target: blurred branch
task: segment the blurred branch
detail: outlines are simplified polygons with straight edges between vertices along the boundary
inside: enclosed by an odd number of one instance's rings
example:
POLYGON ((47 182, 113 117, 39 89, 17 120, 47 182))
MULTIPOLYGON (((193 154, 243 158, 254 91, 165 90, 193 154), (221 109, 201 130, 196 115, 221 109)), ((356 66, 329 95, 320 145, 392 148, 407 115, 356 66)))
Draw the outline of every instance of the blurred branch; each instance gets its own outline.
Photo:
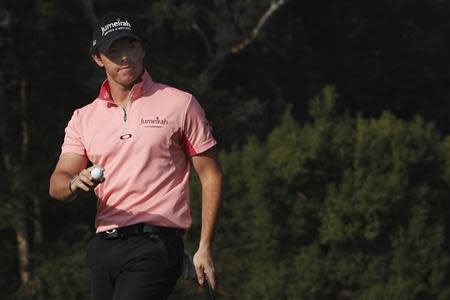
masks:
POLYGON ((209 60, 213 55, 211 45, 207 37, 204 32, 198 25, 194 20, 194 23, 192 25, 193 30, 198 33, 205 46, 207 52, 208 58, 209 60))
MULTIPOLYGON (((255 41, 262 29, 267 23, 270 17, 284 5, 289 0, 273 0, 268 8, 261 16, 249 35, 238 42, 233 46, 230 47, 231 42, 227 42, 220 44, 218 44, 216 50, 212 53, 210 44, 206 36, 196 23, 194 23, 193 28, 201 36, 207 50, 208 51, 209 61, 207 65, 198 77, 198 81, 201 87, 206 87, 212 82, 222 69, 226 58, 232 54, 238 54, 249 46, 255 41)), ((226 1, 220 0, 216 0, 215 3, 217 10, 220 11, 223 17, 224 23, 219 26, 219 29, 233 28, 234 21, 229 11, 226 1)))
POLYGON ((24 222, 18 221, 15 227, 17 246, 19 265, 19 271, 22 285, 28 284, 30 277, 30 271, 29 248, 29 244, 27 236, 27 231, 26 226, 24 222))
POLYGON ((261 17, 251 32, 250 36, 245 38, 239 43, 231 48, 231 53, 236 54, 240 52, 246 48, 251 44, 252 44, 257 37, 260 32, 262 28, 267 22, 269 18, 287 2, 287 0, 280 0, 276 1, 272 1, 272 2, 270 6, 267 10, 261 17))

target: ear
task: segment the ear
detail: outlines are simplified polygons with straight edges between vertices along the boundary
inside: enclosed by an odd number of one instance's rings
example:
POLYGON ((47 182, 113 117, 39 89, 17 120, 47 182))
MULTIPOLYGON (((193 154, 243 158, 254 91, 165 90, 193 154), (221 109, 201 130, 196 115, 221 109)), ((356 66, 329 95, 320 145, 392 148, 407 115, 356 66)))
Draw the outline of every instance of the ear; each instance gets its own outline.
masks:
POLYGON ((104 65, 101 55, 99 53, 95 53, 91 55, 92 58, 99 67, 104 67, 104 65))

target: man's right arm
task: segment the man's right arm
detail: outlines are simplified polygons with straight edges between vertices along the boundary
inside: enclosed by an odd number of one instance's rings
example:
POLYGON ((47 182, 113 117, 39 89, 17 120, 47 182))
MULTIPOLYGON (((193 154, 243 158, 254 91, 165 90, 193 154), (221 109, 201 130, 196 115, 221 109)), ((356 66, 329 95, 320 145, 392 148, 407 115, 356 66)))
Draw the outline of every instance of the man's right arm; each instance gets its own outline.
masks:
POLYGON ((81 191, 89 192, 94 187, 94 183, 90 174, 90 170, 86 168, 88 164, 88 159, 84 156, 72 153, 65 153, 61 155, 53 173, 50 178, 49 193, 52 198, 62 201, 71 200, 81 191))

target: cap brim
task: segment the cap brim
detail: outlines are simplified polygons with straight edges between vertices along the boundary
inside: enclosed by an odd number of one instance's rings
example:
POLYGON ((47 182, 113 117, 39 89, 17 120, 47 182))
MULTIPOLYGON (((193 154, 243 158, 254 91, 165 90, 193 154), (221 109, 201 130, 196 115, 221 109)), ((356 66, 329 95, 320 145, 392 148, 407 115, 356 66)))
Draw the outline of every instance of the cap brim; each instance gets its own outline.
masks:
POLYGON ((141 38, 135 34, 131 32, 118 32, 117 34, 113 35, 112 35, 106 40, 103 43, 99 44, 92 48, 92 52, 98 51, 98 52, 102 53, 106 52, 113 43, 119 39, 128 37, 136 40, 141 41, 141 38))

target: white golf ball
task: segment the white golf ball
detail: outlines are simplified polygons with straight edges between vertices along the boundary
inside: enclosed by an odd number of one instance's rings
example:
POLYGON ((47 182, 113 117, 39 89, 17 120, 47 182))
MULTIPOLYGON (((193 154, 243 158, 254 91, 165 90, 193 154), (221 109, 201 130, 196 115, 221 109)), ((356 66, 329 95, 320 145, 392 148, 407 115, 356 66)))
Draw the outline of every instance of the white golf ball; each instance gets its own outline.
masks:
POLYGON ((94 166, 96 167, 92 168, 90 172, 92 177, 95 181, 101 181, 103 178, 104 172, 104 168, 99 166, 94 166))

